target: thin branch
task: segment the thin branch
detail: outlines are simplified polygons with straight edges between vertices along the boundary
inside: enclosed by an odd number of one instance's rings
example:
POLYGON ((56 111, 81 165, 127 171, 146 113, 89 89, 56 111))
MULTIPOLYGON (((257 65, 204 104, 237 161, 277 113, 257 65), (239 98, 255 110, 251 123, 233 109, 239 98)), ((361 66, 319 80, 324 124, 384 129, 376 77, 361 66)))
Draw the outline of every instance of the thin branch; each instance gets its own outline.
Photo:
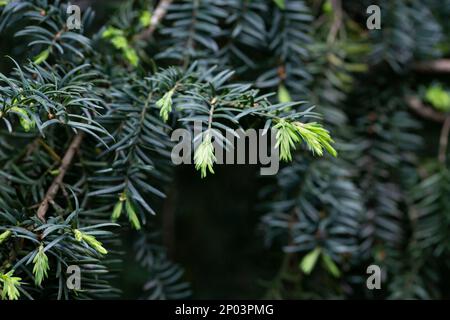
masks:
POLYGON ((45 143, 45 141, 40 138, 39 137, 38 142, 49 154, 53 159, 59 163, 61 162, 61 158, 59 156, 49 145, 45 143))
POLYGON ((208 121, 208 133, 211 130, 212 126, 213 119, 215 107, 217 100, 217 98, 213 98, 211 102, 210 103, 210 107, 208 121))
POLYGON ((444 122, 444 123, 441 130, 440 140, 439 153, 438 157, 439 161, 441 164, 445 164, 446 160, 447 149, 448 143, 448 139, 450 131, 450 116, 448 116, 444 122))
POLYGON ((415 70, 420 72, 429 73, 450 73, 450 59, 437 59, 439 60, 435 60, 420 62, 415 64, 414 67, 415 70))
POLYGON ((62 183, 65 175, 72 161, 74 156, 80 147, 83 137, 83 133, 78 133, 74 138, 68 148, 61 162, 61 166, 59 168, 59 172, 48 189, 46 194, 37 211, 37 215, 40 220, 45 221, 45 216, 49 206, 49 203, 52 203, 59 190, 62 183))
POLYGON ((408 106, 417 114, 429 120, 442 123, 447 119, 447 116, 443 113, 434 110, 432 107, 424 105, 421 101, 421 100, 416 97, 411 96, 406 99, 408 106))
POLYGON ((331 0, 331 2, 334 14, 332 26, 331 25, 330 31, 327 38, 327 43, 333 43, 336 39, 338 32, 342 25, 343 13, 341 0, 331 0))
POLYGON ((137 39, 142 40, 148 39, 148 38, 152 36, 152 35, 156 29, 157 25, 161 22, 166 14, 169 7, 172 2, 172 0, 161 0, 152 15, 150 24, 148 28, 143 31, 138 35, 137 34, 137 39))

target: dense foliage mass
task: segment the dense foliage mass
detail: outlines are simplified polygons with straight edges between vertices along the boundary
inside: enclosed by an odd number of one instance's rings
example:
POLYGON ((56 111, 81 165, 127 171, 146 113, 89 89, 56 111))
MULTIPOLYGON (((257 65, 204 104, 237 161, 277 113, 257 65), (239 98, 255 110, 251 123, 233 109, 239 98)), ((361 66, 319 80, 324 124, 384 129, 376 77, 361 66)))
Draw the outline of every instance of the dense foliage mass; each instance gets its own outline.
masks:
POLYGON ((55 0, 0 0, 0 125, 0 299, 72 299, 123 297, 117 277, 130 255, 147 275, 141 296, 150 299, 179 299, 193 295, 183 269, 168 254, 162 210, 165 205, 177 206, 169 196, 174 175, 171 133, 181 127, 194 134, 193 169, 203 178, 212 179, 217 163, 213 142, 223 145, 231 144, 225 132, 230 129, 276 129, 276 145, 282 165, 279 174, 268 179, 255 206, 261 213, 261 226, 269 251, 283 252, 279 271, 266 286, 268 298, 448 298, 450 182, 447 141, 450 129, 450 59, 449 0, 350 1, 332 0, 142 0, 102 3, 111 15, 98 18, 89 7, 82 5, 80 30, 71 28, 66 2, 55 0), (366 290, 366 268, 374 263, 383 269, 382 290, 366 290), (373 3, 381 7, 381 29, 368 30, 366 8, 373 3), (67 268, 75 265, 81 269, 81 288, 69 287, 67 268), (202 132, 194 131, 194 123, 202 123, 202 132))

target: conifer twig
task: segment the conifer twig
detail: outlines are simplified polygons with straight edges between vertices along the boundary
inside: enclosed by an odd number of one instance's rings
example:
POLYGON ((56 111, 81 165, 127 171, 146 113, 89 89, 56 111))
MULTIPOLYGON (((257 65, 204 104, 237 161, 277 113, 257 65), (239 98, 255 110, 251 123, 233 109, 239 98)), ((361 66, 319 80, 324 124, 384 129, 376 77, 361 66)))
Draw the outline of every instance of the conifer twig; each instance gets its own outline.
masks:
POLYGON ((442 126, 440 138, 439 151, 438 159, 441 164, 445 164, 446 160, 446 156, 448 143, 448 139, 450 131, 450 116, 448 116, 444 122, 443 126, 442 126))
POLYGON ((413 110, 419 115, 426 119, 441 123, 443 123, 440 136, 439 145, 439 149, 438 158, 439 162, 444 164, 446 160, 446 155, 448 143, 448 137, 450 133, 450 116, 440 112, 436 111, 429 106, 424 105, 417 97, 408 97, 407 100, 408 106, 413 110))
POLYGON ((168 8, 172 2, 172 0, 161 0, 157 6, 155 10, 152 15, 149 27, 140 33, 137 37, 138 39, 143 40, 147 39, 148 38, 153 34, 156 29, 157 25, 161 22, 165 15, 166 15, 168 8))
POLYGON ((450 73, 450 59, 438 59, 436 60, 426 61, 417 63, 413 66, 416 71, 428 73, 450 73))
POLYGON ((424 105, 419 98, 411 96, 406 99, 408 105, 410 109, 412 109, 417 114, 429 120, 442 123, 447 119, 446 115, 440 112, 436 111, 431 107, 424 105))
POLYGON ((336 40, 338 32, 342 25, 343 13, 341 0, 331 0, 331 2, 333 10, 334 15, 332 25, 330 29, 330 31, 328 35, 327 40, 328 43, 332 43, 336 40))
POLYGON ((45 216, 49 206, 49 203, 51 203, 58 192, 63 181, 65 175, 72 161, 74 156, 80 147, 83 137, 83 133, 78 133, 73 139, 66 152, 62 160, 60 165, 58 174, 55 178, 47 191, 47 192, 37 211, 37 216, 40 220, 45 221, 45 216))

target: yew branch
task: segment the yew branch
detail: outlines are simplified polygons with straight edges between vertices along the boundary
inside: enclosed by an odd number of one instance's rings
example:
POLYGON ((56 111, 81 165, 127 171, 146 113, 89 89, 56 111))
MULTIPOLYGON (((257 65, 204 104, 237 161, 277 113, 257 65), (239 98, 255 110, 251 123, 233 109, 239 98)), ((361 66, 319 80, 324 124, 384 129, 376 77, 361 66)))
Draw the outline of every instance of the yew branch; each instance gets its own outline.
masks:
POLYGON ((162 20, 166 14, 169 7, 172 2, 172 0, 161 0, 155 10, 151 18, 151 21, 149 27, 140 33, 137 37, 138 39, 143 40, 147 39, 148 38, 153 34, 156 29, 157 26, 162 20))
POLYGON ((415 64, 414 67, 415 70, 420 72, 429 73, 450 73, 450 59, 437 59, 439 60, 435 60, 420 62, 415 64))
POLYGON ((45 217, 50 203, 52 203, 60 188, 62 184, 65 175, 69 167, 72 162, 74 156, 80 147, 83 137, 83 133, 78 133, 73 139, 66 152, 62 160, 60 165, 58 174, 53 181, 48 190, 43 200, 39 206, 37 213, 37 216, 40 220, 45 221, 45 217))
POLYGON ((450 116, 445 119, 445 120, 441 130, 440 141, 438 158, 440 163, 445 164, 446 160, 447 149, 448 143, 448 139, 450 131, 450 116))
POLYGON ((406 99, 408 105, 410 109, 411 109, 417 114, 421 116, 426 119, 441 123, 445 121, 447 117, 446 114, 439 112, 435 110, 431 107, 423 104, 421 100, 419 98, 411 96, 406 99))

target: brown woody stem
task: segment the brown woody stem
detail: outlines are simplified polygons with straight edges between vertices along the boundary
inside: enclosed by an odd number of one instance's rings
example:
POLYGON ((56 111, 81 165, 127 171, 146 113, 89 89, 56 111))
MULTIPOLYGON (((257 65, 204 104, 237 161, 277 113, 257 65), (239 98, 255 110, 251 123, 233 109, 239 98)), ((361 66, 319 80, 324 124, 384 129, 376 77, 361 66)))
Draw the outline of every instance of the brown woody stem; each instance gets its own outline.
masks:
POLYGON ((437 60, 427 61, 416 63, 414 67, 415 70, 420 72, 429 73, 450 73, 450 59, 439 59, 437 60))
POLYGON ((431 107, 423 104, 421 100, 419 98, 410 96, 406 100, 408 105, 410 109, 411 109, 417 114, 429 120, 442 123, 446 120, 447 117, 446 114, 439 112, 435 110, 431 107))
POLYGON ((440 140, 439 153, 438 157, 439 161, 441 164, 445 164, 446 160, 447 149, 448 143, 448 138, 450 131, 450 116, 448 117, 447 117, 442 127, 441 131, 440 140))
POLYGON ((168 8, 172 2, 172 0, 161 0, 152 15, 151 20, 149 27, 142 32, 138 35, 137 34, 137 39, 144 40, 148 38, 153 34, 156 29, 157 25, 161 22, 165 15, 166 15, 168 8))
POLYGON ((62 183, 65 175, 72 161, 74 156, 80 147, 83 137, 83 133, 78 133, 73 139, 66 152, 62 160, 60 165, 58 174, 55 178, 47 191, 47 192, 37 211, 37 216, 40 220, 45 221, 45 217, 50 203, 52 203, 59 190, 62 183))

